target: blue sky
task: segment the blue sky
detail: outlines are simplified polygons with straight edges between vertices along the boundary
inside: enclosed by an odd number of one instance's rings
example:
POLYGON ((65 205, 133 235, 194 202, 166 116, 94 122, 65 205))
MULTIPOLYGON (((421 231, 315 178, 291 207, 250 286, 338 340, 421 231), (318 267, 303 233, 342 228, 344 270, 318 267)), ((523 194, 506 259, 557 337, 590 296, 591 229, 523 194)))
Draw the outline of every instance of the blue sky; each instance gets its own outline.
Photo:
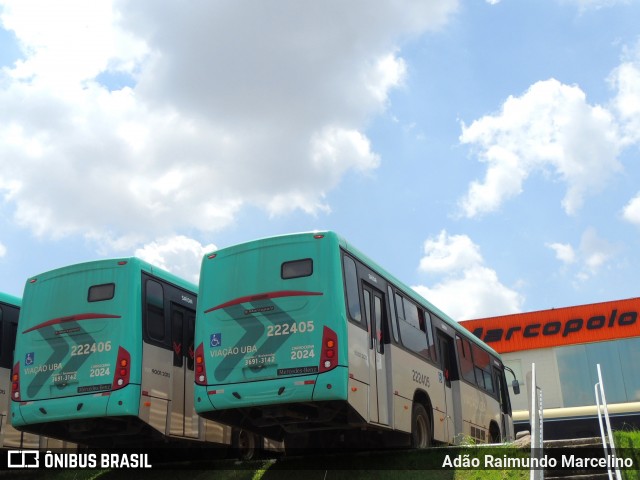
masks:
POLYGON ((638 296, 635 274, 640 268, 640 31, 640 1, 630 0, 469 1, 439 0, 364 2, 282 0, 277 2, 195 1, 188 6, 171 0, 59 1, 0 0, 0 290, 20 297, 26 277, 60 266, 98 258, 138 255, 195 282, 203 252, 255 238, 314 229, 334 229, 455 318, 464 319, 638 296))

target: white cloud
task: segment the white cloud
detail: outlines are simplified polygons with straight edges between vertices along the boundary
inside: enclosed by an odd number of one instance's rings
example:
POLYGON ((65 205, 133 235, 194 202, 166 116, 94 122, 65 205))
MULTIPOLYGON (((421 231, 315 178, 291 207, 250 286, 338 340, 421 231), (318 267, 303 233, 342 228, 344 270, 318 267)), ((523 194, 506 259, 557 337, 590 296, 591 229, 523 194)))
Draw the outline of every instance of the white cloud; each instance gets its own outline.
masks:
POLYGON ((446 231, 442 230, 439 234, 437 238, 430 238, 425 241, 424 246, 424 251, 425 255, 420 262, 420 269, 426 272, 439 274, 462 270, 482 263, 483 261, 478 245, 474 244, 468 236, 464 235, 448 235, 446 231))
POLYGON ((567 3, 574 4, 579 7, 580 11, 593 10, 598 10, 604 8, 611 7, 617 5, 624 5, 630 3, 631 0, 561 0, 562 2, 567 3))
POLYGON ((214 244, 203 245, 196 240, 180 235, 159 239, 161 240, 151 242, 136 250, 134 255, 154 265, 164 269, 182 278, 184 278, 197 284, 199 279, 201 262, 204 254, 214 250, 217 248, 214 244))
POLYGON ((623 210, 623 218, 627 221, 636 225, 640 225, 640 191, 636 196, 629 201, 623 210))
POLYGON ((585 266, 589 273, 593 275, 597 273, 599 269, 603 267, 615 255, 616 247, 597 235, 596 229, 590 228, 583 233, 580 244, 580 250, 583 256, 585 266))
POLYGON ((583 282, 593 277, 613 259, 617 251, 617 247, 599 236, 597 232, 594 228, 588 228, 582 235, 578 246, 574 247, 570 244, 555 243, 547 244, 547 247, 555 251, 557 259, 561 261, 565 266, 575 265, 574 274, 576 279, 583 282))
POLYGON ((473 122, 470 126, 463 125, 460 141, 477 148, 480 160, 488 164, 484 181, 472 181, 466 195, 459 203, 465 217, 472 217, 497 210, 504 201, 521 193, 526 179, 534 170, 546 173, 549 169, 568 187, 561 205, 568 214, 573 214, 581 207, 585 198, 603 189, 614 172, 622 169, 616 158, 622 146, 614 116, 606 109, 588 104, 584 92, 577 86, 564 85, 555 79, 535 83, 521 97, 508 97, 498 114, 486 116, 473 122))
MULTIPOLYGON (((640 144, 640 40, 635 45, 624 49, 623 62, 609 75, 609 81, 611 85, 617 92, 612 101, 612 108, 617 114, 621 122, 623 134, 623 140, 626 145, 640 144)), ((623 210, 622 215, 625 220, 636 225, 640 225, 640 192, 626 204, 623 210)))
POLYGON ((380 160, 363 131, 371 118, 386 109, 390 90, 402 86, 407 67, 398 52, 400 42, 427 31, 440 29, 457 9, 458 1, 385 1, 373 10, 367 2, 301 2, 293 0, 271 4, 199 2, 186 8, 177 1, 123 0, 92 2, 65 0, 52 5, 47 0, 0 0, 2 25, 18 37, 24 58, 0 73, 0 189, 18 222, 38 235, 59 236, 78 234, 104 239, 103 245, 151 238, 183 230, 213 231, 229 225, 242 207, 254 204, 273 214, 299 209, 312 214, 330 210, 324 198, 348 170, 365 174, 378 167, 380 160), (108 82, 109 75, 121 75, 127 87, 108 82))
POLYGON ((576 252, 570 244, 552 243, 546 245, 556 252, 556 258, 566 264, 570 264, 576 262, 576 252))
POLYGON ((4 257, 5 256, 7 252, 7 248, 1 243, 0 244, 0 258, 4 257))
POLYGON ((616 94, 612 101, 612 109, 617 115, 622 125, 623 137, 623 141, 625 145, 633 144, 640 142, 640 40, 634 46, 625 48, 622 62, 610 75, 608 79, 611 87, 615 89, 616 94))
POLYGON ((11 70, 4 70, 11 78, 31 83, 45 83, 59 93, 68 92, 72 94, 78 83, 95 78, 99 74, 108 70, 131 71, 133 65, 148 52, 144 43, 117 27, 119 11, 112 9, 112 1, 88 2, 81 0, 61 0, 54 3, 40 0, 3 0, 0 4, 2 11, 0 18, 5 29, 13 31, 19 39, 25 58, 18 61, 11 70))
POLYGON ((479 248, 467 235, 448 235, 446 231, 441 231, 438 237, 428 239, 423 246, 425 255, 420 262, 420 269, 427 272, 442 275, 443 279, 433 287, 417 286, 412 287, 439 308, 456 320, 460 320, 520 312, 524 299, 522 295, 501 283, 495 271, 485 265, 479 248))

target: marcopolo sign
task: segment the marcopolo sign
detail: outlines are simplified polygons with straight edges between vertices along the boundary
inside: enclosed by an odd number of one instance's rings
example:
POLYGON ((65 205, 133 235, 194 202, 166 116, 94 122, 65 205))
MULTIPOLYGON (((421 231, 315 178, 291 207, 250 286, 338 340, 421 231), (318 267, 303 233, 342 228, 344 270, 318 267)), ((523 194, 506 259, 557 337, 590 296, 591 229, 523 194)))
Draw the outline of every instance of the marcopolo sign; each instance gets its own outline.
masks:
POLYGON ((640 307, 640 298, 585 305, 465 321, 461 324, 500 353, 532 349, 547 348, 562 345, 585 343, 629 337, 640 336, 640 322, 638 318, 640 307))

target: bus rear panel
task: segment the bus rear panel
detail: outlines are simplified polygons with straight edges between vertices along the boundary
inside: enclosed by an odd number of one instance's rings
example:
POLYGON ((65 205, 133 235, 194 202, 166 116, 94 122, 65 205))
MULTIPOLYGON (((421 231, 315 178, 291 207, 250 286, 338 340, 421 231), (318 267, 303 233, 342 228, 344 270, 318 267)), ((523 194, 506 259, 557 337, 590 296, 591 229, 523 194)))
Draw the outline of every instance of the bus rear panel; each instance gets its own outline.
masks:
POLYGON ((63 421, 74 422, 84 419, 108 416, 137 415, 140 383, 140 371, 131 368, 131 353, 140 342, 140 335, 128 331, 136 321, 131 316, 128 269, 117 265, 104 265, 101 269, 91 265, 85 268, 67 267, 32 278, 26 284, 13 368, 13 375, 19 377, 11 389, 13 424, 35 432, 52 430, 56 434, 55 422, 63 421))
MULTIPOLYGON (((195 287, 136 258, 92 262, 66 267, 33 277, 26 283, 14 357, 11 412, 14 425, 22 430, 95 446, 123 445, 166 440, 170 437, 178 439, 204 439, 192 402, 193 368, 193 334, 196 298, 195 287)), ((218 426, 218 431, 211 434, 223 444, 224 427, 218 426)))
POLYGON ((347 339, 342 283, 332 281, 340 272, 338 244, 334 238, 317 235, 275 237, 268 245, 246 244, 204 257, 201 275, 201 298, 196 325, 196 409, 203 416, 262 432, 267 436, 281 439, 286 432, 342 426, 346 423, 348 375, 346 345, 337 339, 347 339))

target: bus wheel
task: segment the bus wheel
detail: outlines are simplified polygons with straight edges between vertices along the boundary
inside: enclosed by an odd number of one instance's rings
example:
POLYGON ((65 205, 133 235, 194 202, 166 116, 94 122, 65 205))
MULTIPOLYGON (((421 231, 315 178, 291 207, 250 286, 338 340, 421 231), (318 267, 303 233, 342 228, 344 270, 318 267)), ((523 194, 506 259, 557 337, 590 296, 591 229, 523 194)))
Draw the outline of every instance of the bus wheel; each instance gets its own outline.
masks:
POLYGON ((424 449, 431 446, 431 427, 430 420, 423 405, 415 403, 412 410, 411 447, 417 449, 424 449))
POLYGON ((243 461, 251 461, 256 455, 257 443, 256 436, 252 433, 245 430, 236 430, 234 433, 233 446, 239 459, 243 461))

